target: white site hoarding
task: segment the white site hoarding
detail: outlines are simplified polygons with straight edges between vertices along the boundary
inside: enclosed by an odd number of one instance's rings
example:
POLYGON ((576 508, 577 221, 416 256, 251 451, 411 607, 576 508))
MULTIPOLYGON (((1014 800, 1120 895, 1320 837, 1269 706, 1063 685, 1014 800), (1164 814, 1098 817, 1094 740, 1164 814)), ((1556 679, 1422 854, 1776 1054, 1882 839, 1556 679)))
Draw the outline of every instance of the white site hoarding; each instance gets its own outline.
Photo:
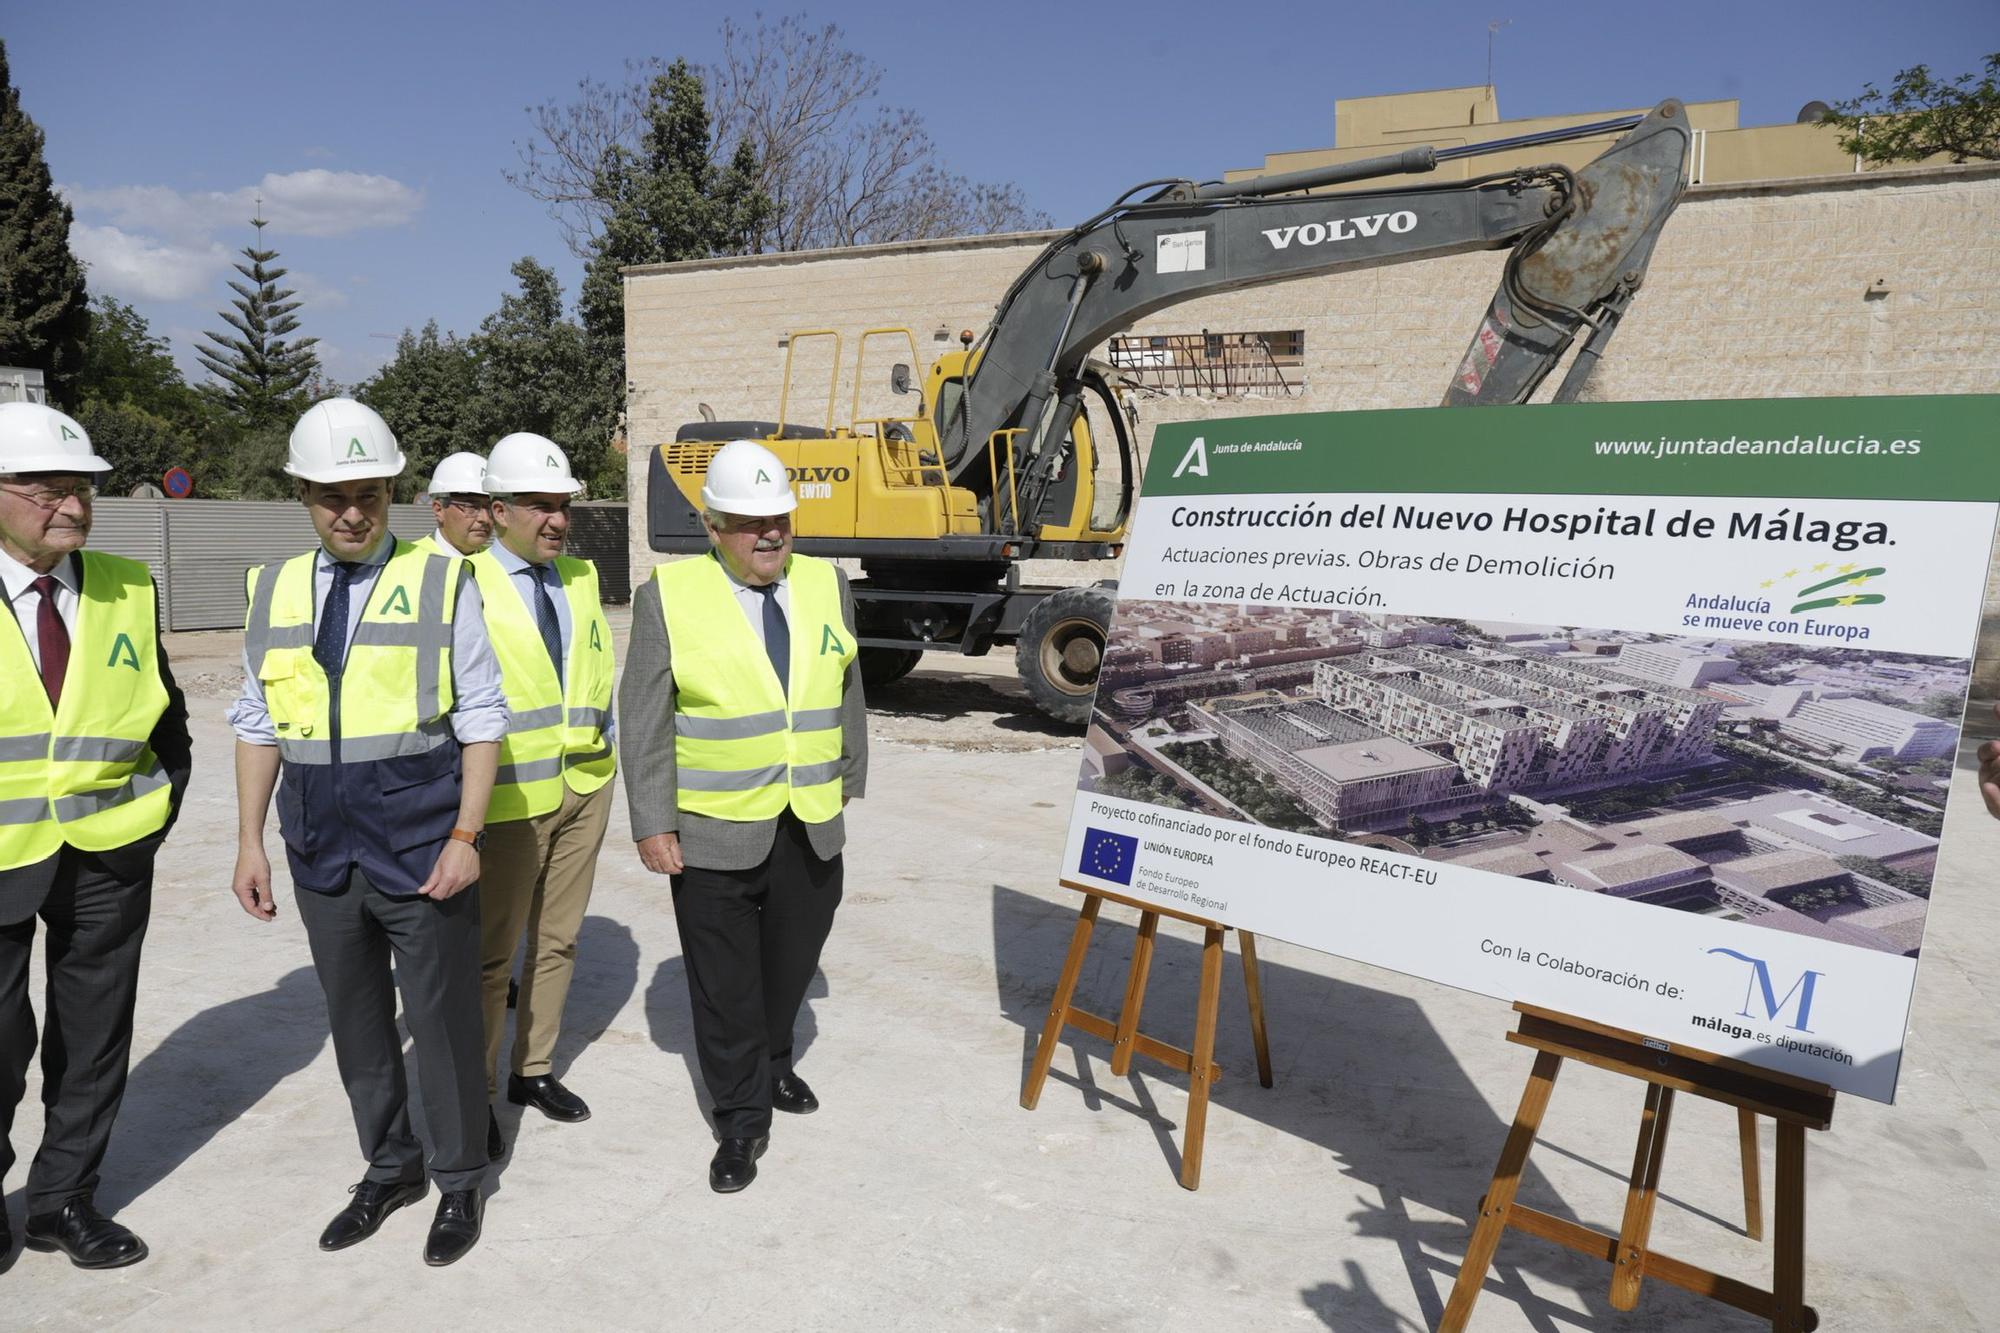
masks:
POLYGON ((1403 411, 1264 417, 1161 427, 1134 522, 1064 863, 1064 879, 1374 964, 1740 1058, 1879 1100, 1892 1100, 1981 612, 2000 490, 1993 398, 1904 397, 1403 411))

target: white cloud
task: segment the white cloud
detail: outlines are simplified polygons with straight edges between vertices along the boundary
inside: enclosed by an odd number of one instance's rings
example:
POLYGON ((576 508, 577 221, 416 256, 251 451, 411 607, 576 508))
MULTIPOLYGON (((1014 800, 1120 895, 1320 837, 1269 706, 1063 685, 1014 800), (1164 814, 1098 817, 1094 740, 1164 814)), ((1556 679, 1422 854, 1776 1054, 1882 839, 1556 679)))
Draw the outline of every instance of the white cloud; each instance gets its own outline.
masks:
POLYGON ((370 228, 405 226, 424 206, 423 191, 386 176, 315 168, 295 172, 266 174, 259 183, 227 191, 182 191, 159 185, 114 186, 102 189, 65 185, 60 190, 71 206, 81 214, 103 215, 116 227, 149 231, 178 239, 207 238, 221 228, 247 228, 258 207, 276 235, 335 237, 370 228))
POLYGON ((172 242, 130 233, 116 226, 96 226, 73 222, 69 238, 72 249, 89 267, 89 282, 92 290, 109 292, 124 299, 168 301, 187 299, 212 289, 230 261, 229 251, 218 242, 172 242))
POLYGON ((284 285, 291 288, 308 309, 328 309, 344 307, 350 302, 347 294, 339 287, 328 283, 313 274, 300 270, 290 270, 283 281, 284 285))

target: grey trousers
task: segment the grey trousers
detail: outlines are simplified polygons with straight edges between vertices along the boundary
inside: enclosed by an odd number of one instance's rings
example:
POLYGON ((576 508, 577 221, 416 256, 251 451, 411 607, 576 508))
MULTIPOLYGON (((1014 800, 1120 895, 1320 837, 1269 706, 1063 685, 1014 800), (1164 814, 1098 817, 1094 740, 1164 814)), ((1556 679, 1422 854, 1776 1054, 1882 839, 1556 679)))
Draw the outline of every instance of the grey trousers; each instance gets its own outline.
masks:
MULTIPOLYGON (((94 855, 65 847, 54 882, 38 913, 45 927, 46 1017, 40 1045, 45 1115, 41 1143, 27 1176, 28 1214, 54 1213, 72 1199, 92 1197, 126 1085, 141 950, 148 923, 152 884, 150 852, 144 859, 142 877, 119 872, 94 855)), ((10 1131, 38 1038, 27 976, 37 917, 0 927, 0 1178, 15 1163, 10 1131)))
POLYGON ((433 1146, 428 1165, 441 1191, 475 1189, 485 1177, 487 1103, 480 993, 480 928, 477 884, 446 901, 383 894, 357 867, 344 888, 329 894, 297 889, 296 901, 326 1002, 334 1050, 371 1182, 404 1183, 422 1180, 426 1165, 423 1147, 412 1128, 401 1041, 396 1022, 396 991, 400 989, 405 1021, 414 1044, 426 1126, 433 1146))

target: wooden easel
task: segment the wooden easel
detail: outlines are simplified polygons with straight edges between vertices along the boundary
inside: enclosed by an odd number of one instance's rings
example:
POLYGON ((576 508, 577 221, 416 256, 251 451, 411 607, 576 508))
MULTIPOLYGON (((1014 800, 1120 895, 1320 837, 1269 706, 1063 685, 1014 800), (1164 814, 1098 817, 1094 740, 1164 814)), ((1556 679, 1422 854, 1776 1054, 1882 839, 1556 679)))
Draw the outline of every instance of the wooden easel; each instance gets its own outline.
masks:
MULTIPOLYGON (((1190 1191, 1199 1187, 1206 1116, 1212 1084, 1222 1071, 1212 1060, 1219 1005, 1225 926, 1211 920, 1143 903, 1091 886, 1065 880, 1061 884, 1084 894, 1084 900, 1020 1101, 1024 1109, 1035 1109, 1065 1027, 1073 1027, 1112 1043, 1111 1072, 1124 1077, 1135 1052, 1189 1075, 1190 1085, 1179 1182, 1190 1191), (1138 1027, 1158 923, 1163 914, 1205 928, 1193 1051, 1177 1048, 1138 1031, 1138 1027), (1116 1023, 1074 1006, 1071 1001, 1099 911, 1106 899, 1138 909, 1141 914, 1126 990, 1116 1023)), ((1272 1076, 1254 938, 1249 932, 1238 930, 1260 1085, 1271 1088, 1272 1076)))
POLYGON ((1772 1329, 1806 1333, 1818 1326, 1818 1314, 1803 1301, 1805 1130, 1829 1127, 1835 1094, 1825 1085, 1517 1002, 1520 1026, 1506 1038, 1538 1051, 1515 1119, 1487 1193, 1440 1327, 1441 1333, 1464 1330, 1503 1234, 1510 1227, 1604 1260, 1613 1266, 1609 1300, 1620 1311, 1636 1307, 1644 1277, 1650 1276, 1770 1321, 1772 1329), (1777 1121, 1773 1285, 1770 1291, 1710 1272, 1647 1248, 1674 1097, 1682 1091, 1737 1107, 1749 1235, 1762 1238, 1755 1117, 1768 1116, 1777 1121), (1614 1237, 1515 1202, 1519 1180, 1565 1058, 1645 1081, 1647 1087, 1621 1231, 1614 1237))

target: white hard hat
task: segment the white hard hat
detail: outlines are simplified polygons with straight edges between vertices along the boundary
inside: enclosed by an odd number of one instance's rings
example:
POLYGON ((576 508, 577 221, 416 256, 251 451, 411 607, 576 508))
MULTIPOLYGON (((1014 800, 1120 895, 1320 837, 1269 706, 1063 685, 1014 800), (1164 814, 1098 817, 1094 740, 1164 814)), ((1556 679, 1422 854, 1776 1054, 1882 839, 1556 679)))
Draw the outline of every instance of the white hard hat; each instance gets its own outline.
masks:
POLYGON ((86 432, 80 423, 66 414, 42 404, 23 402, 0 403, 0 474, 49 473, 101 473, 111 471, 113 464, 96 455, 86 432))
POLYGON ((487 464, 485 459, 470 451, 460 451, 447 456, 438 464, 428 490, 431 496, 462 494, 487 494, 484 476, 487 464))
POLYGON ((582 484, 574 480, 569 461, 561 448, 544 436, 518 431, 504 437, 494 445, 486 463, 483 491, 491 495, 552 493, 574 495, 583 489, 582 484))
POLYGON ((348 398, 328 398, 313 405, 301 417, 291 432, 285 473, 318 484, 397 476, 403 471, 406 461, 396 438, 382 417, 367 405, 348 398))
POLYGON ((747 517, 768 517, 791 513, 798 507, 784 464, 765 445, 741 438, 725 445, 710 459, 701 493, 703 505, 714 512, 747 517))

